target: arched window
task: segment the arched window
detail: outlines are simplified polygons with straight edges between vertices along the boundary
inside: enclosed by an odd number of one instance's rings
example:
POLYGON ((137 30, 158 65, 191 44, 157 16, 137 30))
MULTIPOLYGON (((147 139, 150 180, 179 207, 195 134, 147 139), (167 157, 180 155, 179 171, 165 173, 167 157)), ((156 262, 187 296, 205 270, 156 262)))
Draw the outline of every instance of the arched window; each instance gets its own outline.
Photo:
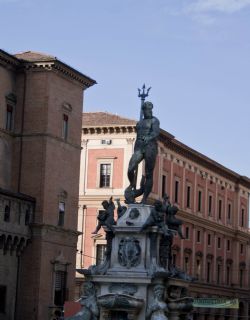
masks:
POLYGON ((28 209, 30 208, 26 209, 25 216, 25 225, 29 225, 30 221, 30 209, 28 209))
POLYGON ((4 216, 4 220, 5 222, 9 222, 10 220, 10 206, 8 205, 5 206, 4 216))

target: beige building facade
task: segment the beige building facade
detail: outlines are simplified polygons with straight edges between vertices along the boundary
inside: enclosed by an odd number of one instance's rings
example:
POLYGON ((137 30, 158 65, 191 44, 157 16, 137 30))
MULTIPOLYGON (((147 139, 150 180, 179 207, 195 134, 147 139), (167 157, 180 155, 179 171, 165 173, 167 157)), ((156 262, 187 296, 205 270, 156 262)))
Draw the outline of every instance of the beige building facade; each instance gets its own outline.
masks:
POLYGON ((83 91, 93 85, 95 81, 60 61, 56 57, 34 52, 28 52, 12 55, 0 50, 0 189, 1 219, 5 221, 1 225, 0 244, 0 269, 5 271, 5 277, 0 277, 0 293, 3 301, 0 307, 0 320, 51 319, 56 310, 61 309, 65 300, 74 298, 75 253, 78 234, 77 229, 77 216, 81 137, 81 119, 83 100, 83 91), (11 248, 16 248, 16 254, 11 248))
MULTIPOLYGON (((194 319, 214 320, 237 319, 250 317, 250 306, 249 299, 250 281, 249 277, 250 249, 249 244, 250 236, 248 224, 249 218, 249 203, 250 181, 247 177, 241 176, 183 144, 163 129, 158 140, 158 155, 154 175, 154 184, 149 200, 161 199, 165 192, 170 196, 171 203, 179 207, 178 217, 184 222, 182 231, 186 239, 182 240, 176 236, 174 240, 173 259, 175 265, 198 279, 190 287, 192 297, 218 297, 238 298, 240 302, 240 310, 216 309, 196 309, 194 315, 194 319)), ((105 247, 105 236, 102 230, 96 236, 91 233, 96 228, 98 211, 102 209, 101 202, 111 197, 124 200, 124 189, 128 186, 127 173, 128 163, 132 154, 136 135, 135 130, 135 121, 106 113, 83 113, 82 144, 78 223, 78 230, 83 234, 78 238, 77 268, 86 268, 91 265, 100 263, 103 258, 105 247)), ((83 279, 77 273, 77 280, 78 288, 83 279)), ((140 167, 138 177, 144 169, 140 167)))

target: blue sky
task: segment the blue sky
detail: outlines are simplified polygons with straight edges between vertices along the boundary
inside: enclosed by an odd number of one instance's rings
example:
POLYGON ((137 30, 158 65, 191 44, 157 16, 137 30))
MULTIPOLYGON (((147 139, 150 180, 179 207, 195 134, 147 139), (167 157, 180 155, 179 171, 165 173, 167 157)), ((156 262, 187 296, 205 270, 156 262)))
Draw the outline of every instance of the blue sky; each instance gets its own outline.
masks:
POLYGON ((1 48, 11 53, 30 50, 48 53, 56 56, 61 60, 96 80, 98 84, 85 92, 85 111, 106 111, 132 118, 138 118, 140 102, 137 96, 137 88, 145 84, 152 87, 149 98, 154 104, 154 114, 160 119, 162 128, 170 132, 179 140, 240 174, 250 176, 250 150, 249 146, 250 128, 250 0, 104 0, 59 0, 0 0, 0 30, 1 48))

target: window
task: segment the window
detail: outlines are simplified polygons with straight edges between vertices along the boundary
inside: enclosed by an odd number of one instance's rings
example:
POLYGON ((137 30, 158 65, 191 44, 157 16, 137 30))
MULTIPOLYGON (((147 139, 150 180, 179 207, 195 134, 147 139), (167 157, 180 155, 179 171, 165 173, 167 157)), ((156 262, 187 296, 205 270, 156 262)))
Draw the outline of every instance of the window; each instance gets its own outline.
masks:
POLYGON ((5 286, 0 285, 0 313, 5 313, 6 307, 6 299, 7 287, 5 286))
POLYGON ((200 278, 201 270, 201 263, 200 259, 197 259, 196 262, 196 275, 198 279, 200 278))
POLYGON ((200 230, 198 230, 197 233, 197 242, 200 242, 200 230))
POLYGON ((240 254, 243 254, 244 250, 244 248, 243 244, 240 244, 240 254))
POLYGON ((217 242, 217 248, 220 249, 221 247, 221 239, 222 238, 218 237, 217 242))
POLYGON ((68 116, 65 114, 63 114, 63 118, 62 129, 62 135, 63 139, 67 140, 68 136, 68 116))
POLYGON ((162 196, 163 198, 166 192, 166 176, 164 175, 162 175, 162 196))
POLYGON ((229 222, 231 219, 231 203, 229 203, 228 205, 227 218, 229 222))
POLYGON ((229 285, 230 285, 231 279, 231 267, 228 265, 227 264, 226 271, 226 284, 229 285))
POLYGON ((218 263, 217 266, 217 284, 220 284, 221 272, 221 264, 218 263))
POLYGON ((222 201, 223 200, 219 199, 218 208, 218 219, 221 220, 222 214, 222 201))
POLYGON ((217 239, 217 248, 220 249, 221 249, 221 239, 219 236, 217 239))
POLYGON ((227 240, 227 251, 230 251, 231 244, 230 240, 227 240))
POLYGON ((187 208, 190 208, 191 207, 190 204, 191 188, 191 186, 187 186, 187 198, 186 202, 187 200, 186 204, 187 208))
POLYGON ((27 210, 26 208, 25 217, 25 225, 29 225, 30 221, 30 208, 28 208, 27 210))
POLYGON ((58 226, 64 226, 65 209, 65 203, 63 202, 59 202, 59 211, 58 222, 58 226))
POLYGON ((198 212, 201 212, 202 202, 202 192, 200 189, 198 192, 198 212))
POLYGON ((211 267, 211 263, 209 260, 207 263, 207 279, 206 279, 209 284, 210 281, 210 275, 211 267))
POLYGON ((105 144, 110 145, 112 144, 112 140, 101 140, 101 144, 105 144))
POLYGON ((172 257, 172 262, 175 267, 176 263, 177 257, 175 253, 174 253, 172 257))
POLYGON ((242 209, 241 212, 241 227, 244 227, 244 218, 245 212, 244 214, 244 209, 242 209))
POLYGON ((189 227, 186 227, 185 231, 185 235, 186 239, 189 239, 189 227))
POLYGON ((110 186, 111 178, 110 180, 111 174, 111 165, 110 163, 108 164, 101 164, 100 167, 100 188, 110 187, 111 185, 110 186))
POLYGON ((57 306, 63 306, 66 298, 66 279, 67 273, 64 271, 55 271, 55 275, 54 298, 54 304, 57 306))
POLYGON ((212 195, 209 195, 208 204, 208 215, 211 216, 212 216, 212 195))
POLYGON ((187 274, 189 271, 189 257, 184 257, 184 269, 187 274))
POLYGON ((209 247, 211 244, 211 234, 208 234, 207 243, 209 247))
POLYGON ((10 206, 8 205, 5 206, 4 217, 4 221, 6 222, 10 222, 10 206))
POLYGON ((175 183, 175 202, 178 203, 178 197, 179 185, 179 181, 176 180, 175 183))
POLYGON ((19 203, 18 206, 18 218, 17 216, 18 220, 18 221, 19 226, 21 222, 22 210, 21 203, 19 203))
POLYGON ((13 127, 13 108, 12 106, 7 104, 6 117, 6 130, 7 130, 11 131, 13 127))
POLYGON ((105 256, 106 245, 104 244, 97 244, 96 247, 96 265, 101 265, 99 264, 103 263, 105 256))
POLYGON ((244 275, 244 270, 242 269, 240 269, 239 282, 240 287, 242 288, 243 287, 244 275))

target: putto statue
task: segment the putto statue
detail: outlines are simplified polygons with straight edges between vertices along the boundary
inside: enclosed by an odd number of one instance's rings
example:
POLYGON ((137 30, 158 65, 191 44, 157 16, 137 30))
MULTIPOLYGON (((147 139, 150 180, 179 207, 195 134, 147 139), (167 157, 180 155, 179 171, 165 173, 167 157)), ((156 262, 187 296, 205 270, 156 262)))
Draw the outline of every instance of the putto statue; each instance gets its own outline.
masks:
POLYGON ((128 178, 130 183, 129 187, 125 190, 125 194, 126 202, 129 203, 135 202, 132 199, 143 194, 142 203, 146 204, 145 203, 152 189, 153 183, 153 172, 155 165, 156 158, 158 150, 157 142, 157 138, 160 132, 160 123, 158 119, 152 115, 153 104, 148 101, 144 102, 145 96, 148 96, 144 92, 145 87, 144 85, 142 94, 139 93, 139 97, 142 97, 141 116, 140 121, 137 123, 136 128, 137 135, 133 154, 130 160, 128 170, 128 178), (145 162, 145 177, 146 178, 142 179, 140 190, 136 190, 137 175, 138 165, 143 159, 145 162))
POLYGON ((92 233, 93 234, 97 234, 101 227, 106 227, 108 231, 112 231, 112 225, 116 224, 115 223, 114 216, 115 205, 114 205, 112 197, 108 200, 110 201, 104 200, 102 203, 102 205, 105 210, 100 211, 97 217, 98 221, 98 224, 96 228, 92 233))
POLYGON ((80 298, 81 309, 78 313, 71 317, 66 318, 66 320, 95 320, 99 319, 99 308, 97 304, 96 291, 95 287, 93 283, 88 281, 85 281, 82 286, 81 299, 80 298))

